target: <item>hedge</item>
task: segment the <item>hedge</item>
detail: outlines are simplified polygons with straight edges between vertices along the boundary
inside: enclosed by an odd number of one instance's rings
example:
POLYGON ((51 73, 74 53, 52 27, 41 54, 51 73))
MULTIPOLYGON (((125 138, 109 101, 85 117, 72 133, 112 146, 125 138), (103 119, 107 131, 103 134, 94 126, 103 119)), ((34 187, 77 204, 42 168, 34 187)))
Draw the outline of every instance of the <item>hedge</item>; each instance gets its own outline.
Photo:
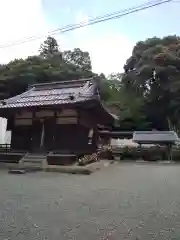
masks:
MULTIPOLYGON (((103 150, 99 153, 99 157, 101 158, 112 159, 115 155, 119 155, 121 160, 135 160, 142 159, 146 161, 156 161, 161 160, 159 161, 168 160, 168 153, 167 148, 162 146, 160 147, 148 147, 150 148, 145 147, 141 148, 141 151, 139 147, 126 147, 119 148, 117 152, 117 149, 114 151, 113 151, 109 149, 103 150)), ((174 161, 180 161, 180 148, 173 148, 172 152, 172 156, 174 161)))
MULTIPOLYGON (((146 161, 155 161, 162 160, 160 161, 167 160, 168 160, 168 152, 166 147, 158 147, 140 148, 142 149, 135 147, 124 147, 121 152, 120 157, 121 160, 130 159, 128 160, 133 160, 142 159, 146 161)), ((172 152, 173 160, 176 161, 180 161, 180 149, 173 149, 172 152)))

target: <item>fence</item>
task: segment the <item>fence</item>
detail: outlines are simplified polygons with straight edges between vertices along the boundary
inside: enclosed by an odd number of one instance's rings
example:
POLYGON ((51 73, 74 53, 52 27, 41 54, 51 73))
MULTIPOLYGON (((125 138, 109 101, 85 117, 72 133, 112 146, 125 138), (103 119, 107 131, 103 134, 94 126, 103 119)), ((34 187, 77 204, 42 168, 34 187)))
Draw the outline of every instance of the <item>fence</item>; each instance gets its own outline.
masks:
POLYGON ((11 144, 0 144, 0 152, 10 152, 11 148, 11 144))

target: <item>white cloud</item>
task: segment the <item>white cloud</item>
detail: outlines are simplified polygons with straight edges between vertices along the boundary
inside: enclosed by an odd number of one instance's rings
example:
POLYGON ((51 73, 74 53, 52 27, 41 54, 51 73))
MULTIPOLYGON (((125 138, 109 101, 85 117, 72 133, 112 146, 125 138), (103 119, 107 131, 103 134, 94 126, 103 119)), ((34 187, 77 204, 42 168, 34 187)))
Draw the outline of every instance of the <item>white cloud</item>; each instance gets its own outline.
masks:
POLYGON ((75 19, 77 23, 82 23, 80 22, 87 23, 88 23, 89 19, 89 16, 84 13, 83 11, 79 11, 76 16, 75 19))
MULTIPOLYGON (((134 45, 134 43, 130 41, 127 37, 117 32, 111 31, 101 32, 103 31, 95 31, 90 26, 86 28, 77 29, 79 30, 74 31, 74 45, 81 48, 81 49, 89 51, 91 56, 93 71, 100 73, 102 72, 106 74, 109 74, 113 72, 123 72, 123 67, 126 61, 130 56, 134 45)), ((81 22, 83 21, 88 22, 89 17, 81 11, 76 16, 76 22, 81 22)))
POLYGON ((83 48, 85 48, 89 51, 91 56, 92 62, 93 71, 101 73, 102 72, 106 74, 109 74, 113 72, 121 72, 123 71, 123 67, 128 57, 130 57, 132 51, 133 45, 126 37, 119 35, 121 34, 110 32, 112 33, 104 33, 104 34, 100 36, 96 35, 93 37, 92 35, 92 39, 88 41, 88 40, 84 41, 83 48))
MULTIPOLYGON (((0 40, 0 63, 5 63, 16 58, 24 58, 31 55, 37 54, 40 45, 45 37, 41 39, 23 44, 12 46, 14 47, 1 48, 2 45, 7 45, 19 40, 32 36, 43 36, 52 28, 48 23, 43 13, 42 0, 33 0, 29 1, 21 0, 8 0, 4 1, 0 0, 0 23, 5 23, 0 26, 1 37, 0 40)), ((91 27, 87 27, 76 30, 71 33, 61 34, 56 35, 55 37, 58 41, 62 50, 65 49, 78 47, 89 52, 91 56, 93 68, 93 71, 98 72, 103 72, 107 74, 114 72, 121 72, 126 59, 130 56, 132 49, 133 43, 124 36, 116 32, 103 32, 93 31, 91 27)), ((80 11, 75 18, 75 22, 78 23, 83 21, 88 22, 89 18, 84 12, 80 11)))
MULTIPOLYGON (((43 14, 42 4, 41 0, 33 0, 29 1, 21 0, 4 0, 6 1, 0 0, 0 23, 1 21, 0 30, 1 34, 0 41, 0 46, 5 45, 12 44, 10 43, 32 36, 43 35, 48 31, 50 26, 47 23, 45 18, 43 14)), ((43 39, 38 40, 29 42, 24 44, 18 45, 12 47, 2 48, 0 47, 0 63, 5 63, 16 58, 23 58, 32 55, 36 54, 43 39)))

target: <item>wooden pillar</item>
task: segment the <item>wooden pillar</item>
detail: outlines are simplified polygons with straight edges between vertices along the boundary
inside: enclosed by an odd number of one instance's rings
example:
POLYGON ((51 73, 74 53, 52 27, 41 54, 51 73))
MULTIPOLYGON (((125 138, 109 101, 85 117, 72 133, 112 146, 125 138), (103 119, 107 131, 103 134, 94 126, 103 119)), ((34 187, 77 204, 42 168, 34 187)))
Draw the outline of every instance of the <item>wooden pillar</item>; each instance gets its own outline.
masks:
POLYGON ((168 149, 168 160, 170 161, 174 160, 172 158, 172 144, 169 144, 167 145, 168 149))
POLYGON ((140 160, 145 160, 143 159, 142 158, 142 146, 140 142, 139 146, 140 156, 140 160))
POLYGON ((40 148, 42 149, 44 145, 44 133, 45 135, 44 126, 44 120, 42 123, 42 130, 41 135, 40 148))

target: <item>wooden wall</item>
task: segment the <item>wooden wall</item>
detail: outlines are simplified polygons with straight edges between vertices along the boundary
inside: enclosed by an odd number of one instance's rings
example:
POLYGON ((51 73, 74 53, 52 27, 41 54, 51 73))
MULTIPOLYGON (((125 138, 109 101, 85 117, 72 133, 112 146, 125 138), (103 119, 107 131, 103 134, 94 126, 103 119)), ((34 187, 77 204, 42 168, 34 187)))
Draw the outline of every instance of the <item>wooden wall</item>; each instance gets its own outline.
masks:
POLYGON ((31 142, 31 138, 32 128, 28 126, 18 126, 14 128, 13 128, 12 132, 11 141, 11 145, 12 149, 19 150, 28 150, 30 146, 31 142))
POLYGON ((97 125, 94 120, 92 115, 87 112, 83 111, 76 111, 73 109, 68 109, 63 111, 43 110, 34 112, 27 112, 26 110, 15 115, 14 119, 13 124, 11 122, 12 136, 12 148, 22 150, 34 151, 39 149, 40 147, 42 128, 43 123, 44 125, 44 142, 43 151, 51 151, 76 153, 80 154, 93 152, 96 150, 98 137, 97 134, 97 125))

